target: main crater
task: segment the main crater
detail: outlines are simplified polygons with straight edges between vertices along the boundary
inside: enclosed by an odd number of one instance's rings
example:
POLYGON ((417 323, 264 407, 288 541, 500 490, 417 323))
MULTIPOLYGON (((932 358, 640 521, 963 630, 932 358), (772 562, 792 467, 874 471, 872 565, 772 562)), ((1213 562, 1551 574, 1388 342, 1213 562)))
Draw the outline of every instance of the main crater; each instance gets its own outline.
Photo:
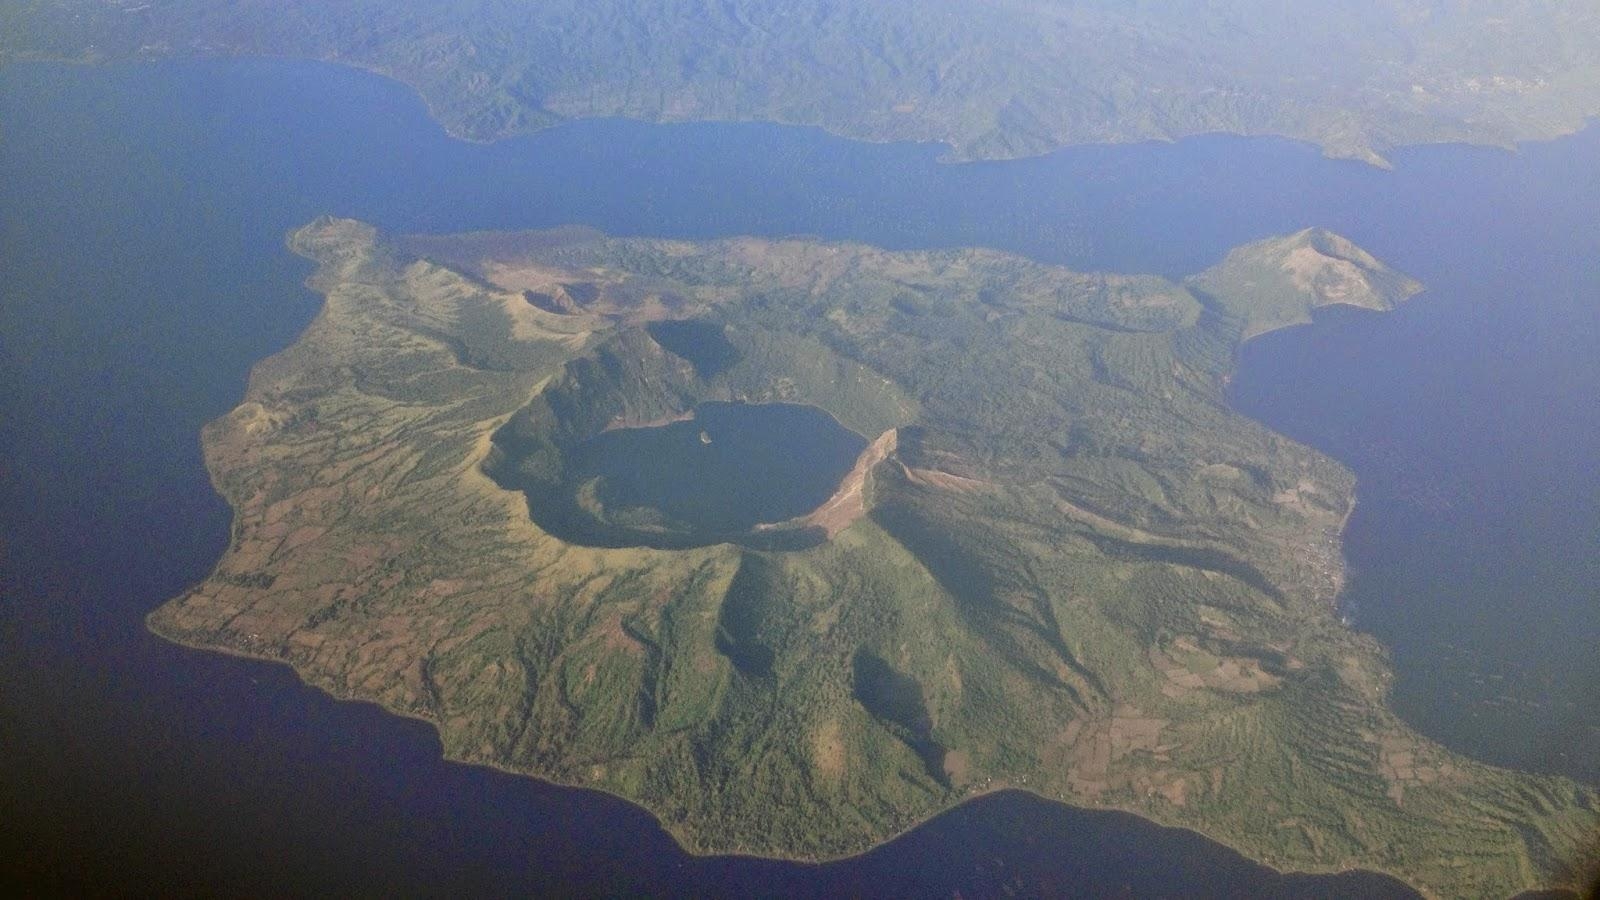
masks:
POLYGON ((607 425, 596 434, 563 446, 561 441, 526 441, 509 428, 496 435, 497 461, 489 470, 500 486, 526 493, 531 517, 542 529, 569 543, 605 547, 687 548, 728 542, 771 549, 811 547, 825 538, 825 530, 804 520, 846 488, 847 477, 869 442, 821 409, 807 404, 709 401, 658 421, 632 426, 607 425))

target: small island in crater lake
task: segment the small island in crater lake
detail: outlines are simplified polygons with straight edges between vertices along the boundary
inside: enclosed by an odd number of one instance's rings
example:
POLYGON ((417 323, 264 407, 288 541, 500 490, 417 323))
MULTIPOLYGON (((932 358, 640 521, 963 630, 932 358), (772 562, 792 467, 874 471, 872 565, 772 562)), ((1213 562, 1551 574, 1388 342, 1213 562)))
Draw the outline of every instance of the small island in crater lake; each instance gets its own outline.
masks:
POLYGON ((1314 229, 1249 245, 1183 283, 1141 275, 1083 274, 983 249, 901 252, 819 241, 617 239, 589 230, 404 237, 325 217, 291 235, 291 248, 314 261, 324 309, 294 345, 256 366, 244 402, 202 434, 213 482, 236 512, 231 545, 210 578, 149 616, 154 631, 180 643, 285 661, 312 685, 435 723, 449 757, 613 793, 647 807, 690 850, 816 860, 859 853, 978 793, 1017 787, 1079 807, 1119 809, 1200 832, 1280 870, 1389 872, 1431 896, 1493 896, 1581 884, 1591 868, 1600 796, 1571 780, 1496 769, 1453 754, 1407 727, 1385 705, 1390 674, 1382 646, 1342 624, 1334 604, 1344 580, 1340 533, 1353 505, 1353 476, 1340 464, 1229 409, 1223 391, 1240 342, 1339 303, 1384 311, 1422 289, 1339 236, 1314 229))

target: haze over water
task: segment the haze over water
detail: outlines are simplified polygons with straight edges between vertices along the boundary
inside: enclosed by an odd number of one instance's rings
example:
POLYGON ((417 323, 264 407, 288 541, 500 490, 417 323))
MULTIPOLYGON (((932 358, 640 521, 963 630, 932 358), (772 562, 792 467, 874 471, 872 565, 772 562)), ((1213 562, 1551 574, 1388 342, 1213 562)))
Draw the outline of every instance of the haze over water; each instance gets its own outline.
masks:
POLYGON ((142 631, 143 614, 206 574, 228 540, 228 511, 206 482, 197 430, 238 402, 249 365, 290 343, 319 303, 300 283, 310 267, 283 249, 283 233, 321 213, 355 216, 399 232, 592 225, 614 233, 688 237, 811 234, 896 248, 981 244, 1080 267, 1181 275, 1206 267, 1237 243, 1317 224, 1339 231, 1431 289, 1392 316, 1345 313, 1248 344, 1231 393, 1241 410, 1340 459, 1358 473, 1358 508, 1346 536, 1352 620, 1394 650, 1397 709, 1432 737, 1485 760, 1600 780, 1600 554, 1600 178, 1600 129, 1518 153, 1448 146, 1399 152, 1394 173, 1323 157, 1287 141, 1205 138, 1168 145, 1077 149, 1019 162, 939 165, 937 147, 850 143, 807 129, 754 125, 657 126, 597 121, 486 146, 447 139, 405 88, 369 75, 308 63, 220 62, 96 68, 18 65, 0 72, 0 766, 34 777, 0 783, 0 834, 18 841, 86 847, 138 869, 182 858, 198 884, 306 884, 331 868, 358 885, 426 886, 468 874, 486 887, 535 889, 574 880, 599 890, 736 890, 766 883, 828 891, 1082 887, 1157 892, 1209 877, 1224 894, 1272 889, 1372 894, 1374 880, 1284 882, 1197 837, 1005 794, 969 805, 862 859, 822 868, 684 856, 640 811, 609 798, 440 762, 431 729, 306 690, 283 668, 169 647, 142 631), (409 874, 367 881, 403 861, 409 874), (126 826, 123 841, 89 829, 126 826))

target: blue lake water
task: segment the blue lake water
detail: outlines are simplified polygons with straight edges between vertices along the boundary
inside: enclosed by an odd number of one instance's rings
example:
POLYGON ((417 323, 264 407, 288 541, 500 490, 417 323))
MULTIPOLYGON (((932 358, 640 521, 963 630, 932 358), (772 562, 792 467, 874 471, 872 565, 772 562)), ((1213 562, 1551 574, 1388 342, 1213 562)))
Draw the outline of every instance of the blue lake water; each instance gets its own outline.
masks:
MULTIPOLYGON (((529 506, 538 525, 563 541, 598 546, 691 547, 733 542, 774 548, 773 533, 757 531, 759 523, 779 523, 807 514, 828 502, 867 445, 865 438, 849 430, 820 408, 801 404, 706 402, 693 407, 691 419, 652 426, 610 429, 581 442, 567 454, 567 470, 559 487, 546 493, 529 484, 529 506)), ((514 457, 490 473, 504 488, 521 488, 514 457)), ((814 546, 822 537, 799 538, 794 546, 814 546)))
POLYGON ((1214 137, 1163 145, 1073 149, 1035 160, 943 166, 933 146, 859 144, 797 127, 590 122, 485 146, 447 139, 407 89, 371 75, 309 63, 235 61, 93 68, 28 64, 0 70, 0 765, 0 837, 11 869, 71 881, 114 872, 136 886, 206 888, 420 890, 454 884, 494 891, 860 893, 1197 893, 1373 896, 1399 887, 1378 877, 1282 878, 1192 834, 1003 793, 965 806, 862 858, 824 866, 686 856, 640 810, 608 797, 442 762, 431 729, 303 688, 287 669, 172 647, 145 634, 143 614, 206 573, 227 542, 228 510, 208 487, 197 430, 238 401, 250 364, 291 342, 318 305, 301 284, 308 266, 283 249, 283 233, 322 212, 360 217, 395 231, 440 232, 582 223, 616 233, 685 237, 810 234, 901 248, 983 244, 1077 267, 1182 274, 1208 266, 1233 244, 1314 224, 1336 229, 1431 288, 1395 315, 1340 314, 1248 344, 1231 392, 1240 409, 1337 457, 1357 471, 1359 504, 1347 535, 1349 614, 1393 649, 1396 708, 1426 733, 1481 759, 1600 781, 1600 288, 1600 128, 1516 153, 1451 146, 1401 151, 1392 172, 1330 159, 1291 141, 1214 137))

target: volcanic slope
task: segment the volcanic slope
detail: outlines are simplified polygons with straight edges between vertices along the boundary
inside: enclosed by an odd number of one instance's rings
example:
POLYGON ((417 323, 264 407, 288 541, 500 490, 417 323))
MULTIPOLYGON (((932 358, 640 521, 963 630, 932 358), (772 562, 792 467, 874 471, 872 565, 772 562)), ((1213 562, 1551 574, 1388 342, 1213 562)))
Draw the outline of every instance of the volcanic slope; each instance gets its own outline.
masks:
POLYGON ((1491 896, 1579 882, 1600 820, 1600 799, 1571 781, 1498 770, 1457 756, 1409 730, 1384 706, 1389 674, 1381 647, 1337 620, 1341 529, 1352 504, 1352 475, 1338 464, 1227 409, 1222 388, 1239 341, 1332 301, 1388 307, 1418 287, 1336 236, 1317 230, 1244 248, 1188 286, 1153 277, 1075 273, 992 251, 889 252, 857 245, 742 239, 703 243, 611 238, 586 230, 392 239, 357 221, 322 219, 294 233, 291 247, 319 264, 310 284, 328 299, 296 344, 256 366, 243 404, 203 430, 207 464, 236 515, 232 544, 209 579, 151 614, 151 627, 178 642, 287 661, 311 684, 436 723, 448 756, 609 791, 644 805, 690 849, 814 859, 857 853, 976 793, 1011 785, 1084 807, 1114 807, 1201 832, 1281 869, 1387 871, 1436 896, 1491 896), (671 521, 583 501, 583 448, 604 431, 683 421, 708 401, 813 405, 859 436, 865 449, 834 495, 809 514, 710 539, 671 521), (567 497, 608 539, 562 541, 540 525, 549 502, 567 497))

